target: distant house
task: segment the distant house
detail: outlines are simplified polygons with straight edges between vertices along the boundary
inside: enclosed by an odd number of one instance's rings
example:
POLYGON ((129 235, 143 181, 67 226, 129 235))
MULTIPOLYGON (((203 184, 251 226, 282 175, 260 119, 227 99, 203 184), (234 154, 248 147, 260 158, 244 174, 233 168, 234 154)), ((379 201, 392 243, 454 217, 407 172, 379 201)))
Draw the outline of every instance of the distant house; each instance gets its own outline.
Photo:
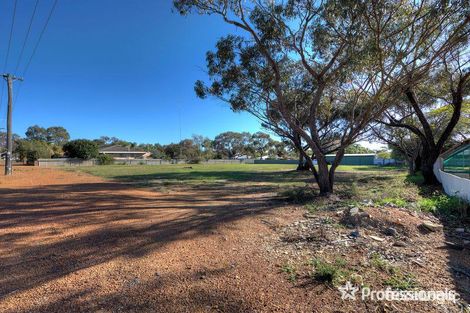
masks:
POLYGON ((112 145, 114 146, 103 147, 99 149, 99 153, 109 155, 113 157, 113 158, 117 160, 138 159, 145 159, 149 157, 150 157, 151 153, 146 151, 136 149, 129 147, 122 146, 118 145, 112 145))

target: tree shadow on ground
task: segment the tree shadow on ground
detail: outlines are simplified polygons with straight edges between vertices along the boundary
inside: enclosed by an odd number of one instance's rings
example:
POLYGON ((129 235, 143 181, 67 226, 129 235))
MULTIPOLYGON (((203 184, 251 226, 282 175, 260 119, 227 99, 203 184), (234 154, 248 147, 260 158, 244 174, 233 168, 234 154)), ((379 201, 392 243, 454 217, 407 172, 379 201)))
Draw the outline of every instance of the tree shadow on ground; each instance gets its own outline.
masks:
POLYGON ((204 182, 205 184, 209 183, 220 184, 220 182, 241 182, 264 183, 273 183, 278 184, 313 181, 313 174, 309 173, 294 171, 273 172, 263 171, 258 172, 236 171, 195 171, 189 170, 186 172, 177 172, 157 173, 134 175, 122 175, 114 176, 113 180, 132 183, 139 185, 148 186, 157 183, 163 183, 167 182, 170 184, 178 182, 181 184, 204 182))
MULTIPOLYGON (((236 292, 201 283, 201 277, 196 273, 185 272, 157 275, 152 280, 142 281, 137 279, 131 280, 118 292, 112 292, 105 295, 96 296, 100 292, 92 288, 79 288, 71 294, 57 297, 52 301, 38 305, 28 311, 28 313, 53 312, 106 312, 122 311, 127 312, 155 312, 154 308, 158 308, 158 312, 205 312, 213 310, 227 312, 254 312, 260 303, 254 303, 242 295, 236 292), (182 280, 194 286, 182 292, 173 283, 178 280, 182 280)), ((204 280, 216 280, 231 274, 232 269, 227 267, 204 272, 204 280)))
POLYGON ((208 235, 216 228, 243 218, 259 214, 268 214, 270 210, 282 205, 272 193, 263 193, 258 190, 222 185, 218 188, 198 189, 196 193, 187 192, 164 195, 144 190, 136 191, 125 184, 109 183, 87 183, 70 185, 51 185, 38 188, 20 189, 0 189, 0 223, 2 244, 0 248, 0 299, 13 292, 25 291, 74 272, 107 262, 118 257, 137 258, 158 250, 173 242, 208 235))

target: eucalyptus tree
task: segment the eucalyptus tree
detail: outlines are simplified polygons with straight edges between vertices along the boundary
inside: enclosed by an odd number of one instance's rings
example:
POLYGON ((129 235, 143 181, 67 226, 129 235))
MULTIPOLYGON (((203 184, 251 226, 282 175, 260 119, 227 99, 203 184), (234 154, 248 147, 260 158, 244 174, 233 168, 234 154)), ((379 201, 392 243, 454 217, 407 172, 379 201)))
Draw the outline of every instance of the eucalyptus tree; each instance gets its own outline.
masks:
MULTIPOLYGON (((450 62, 446 55, 443 59, 443 64, 429 73, 427 78, 407 87, 404 92, 404 97, 384 113, 381 123, 387 126, 407 131, 409 137, 416 138, 419 143, 419 155, 421 162, 421 171, 427 184, 433 184, 437 182, 433 170, 433 166, 438 157, 453 140, 459 136, 464 138, 470 131, 468 120, 465 115, 466 109, 465 103, 469 100, 470 83, 470 59, 462 60, 460 54, 459 58, 450 62)), ((389 130, 394 134, 398 131, 389 130)))
POLYGON ((420 142, 418 137, 407 129, 392 127, 382 124, 377 124, 371 128, 374 138, 381 142, 388 144, 389 148, 400 154, 408 164, 408 173, 413 176, 421 167, 420 151, 421 147, 420 142))
POLYGON ((401 96, 385 111, 381 121, 384 125, 407 130, 409 138, 417 138, 420 145, 419 151, 422 162, 421 169, 426 183, 432 184, 437 182, 433 172, 433 166, 437 158, 444 148, 446 143, 452 136, 461 116, 463 104, 468 96, 468 83, 470 78, 469 61, 470 8, 466 0, 439 1, 435 0, 424 0, 420 1, 390 1, 386 10, 385 18, 390 17, 390 22, 380 28, 372 17, 379 16, 382 11, 373 6, 367 7, 371 10, 366 15, 371 29, 378 29, 374 32, 378 35, 377 54, 380 64, 380 70, 386 69, 391 75, 389 80, 401 96), (441 114, 438 110, 444 110, 447 114, 441 114))
MULTIPOLYGON (((362 135, 371 119, 375 118, 383 112, 391 96, 387 78, 392 74, 387 68, 379 68, 380 60, 376 58, 378 30, 372 29, 365 15, 373 4, 365 1, 325 1, 303 0, 276 1, 214 0, 174 0, 175 6, 183 15, 193 11, 201 14, 216 15, 244 32, 242 36, 228 36, 218 41, 216 51, 207 53, 207 66, 211 83, 209 87, 200 82, 195 83, 198 96, 214 95, 230 103, 232 109, 248 111, 259 118, 262 122, 292 141, 306 159, 322 194, 332 193, 335 171, 343 156, 345 148, 362 135), (335 158, 330 167, 324 155, 335 151, 335 158)), ((387 19, 379 17, 375 20, 380 29, 388 23, 387 19)), ((380 4, 380 10, 386 10, 386 5, 380 4)))

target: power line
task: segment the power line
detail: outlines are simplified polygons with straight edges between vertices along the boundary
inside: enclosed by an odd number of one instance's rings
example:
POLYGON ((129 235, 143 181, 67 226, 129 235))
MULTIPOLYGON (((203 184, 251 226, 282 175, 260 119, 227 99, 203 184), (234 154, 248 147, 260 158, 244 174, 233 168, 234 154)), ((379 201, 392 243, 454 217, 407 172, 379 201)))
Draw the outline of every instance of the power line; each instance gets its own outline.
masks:
POLYGON ((31 16, 28 28, 23 43, 21 50, 15 69, 15 73, 17 72, 26 46, 31 30, 32 25, 37 9, 39 1, 40 0, 36 0, 32 15, 31 16))
POLYGON ((10 50, 12 38, 14 26, 15 19, 16 13, 17 4, 17 0, 15 0, 14 4, 12 20, 9 37, 8 46, 5 61, 4 66, 4 70, 2 71, 5 71, 7 66, 10 50))
MULTIPOLYGON (((16 15, 17 4, 17 0, 15 0, 13 9, 13 13, 12 18, 10 31, 9 35, 9 39, 7 49, 4 65, 3 70, 3 72, 5 72, 7 67, 10 51, 12 39, 13 32, 15 19, 16 15)), ((1 111, 1 106, 3 98, 4 91, 5 85, 6 84, 2 83, 2 87, 0 95, 0 113, 1 111)))
POLYGON ((23 72, 23 74, 22 76, 24 77, 28 69, 40 43, 42 39, 50 20, 57 4, 58 0, 55 0, 52 6, 45 23, 41 31, 40 35, 31 55, 23 72))
MULTIPOLYGON (((58 2, 58 0, 55 0, 50 10, 44 25, 41 31, 38 39, 33 49, 33 51, 23 71, 22 76, 23 77, 24 77, 35 55, 41 41, 46 30, 50 20, 53 14, 55 9, 58 2)), ((18 88, 18 90, 15 96, 14 102, 16 103, 19 96, 21 90, 22 84, 20 84, 18 88)))

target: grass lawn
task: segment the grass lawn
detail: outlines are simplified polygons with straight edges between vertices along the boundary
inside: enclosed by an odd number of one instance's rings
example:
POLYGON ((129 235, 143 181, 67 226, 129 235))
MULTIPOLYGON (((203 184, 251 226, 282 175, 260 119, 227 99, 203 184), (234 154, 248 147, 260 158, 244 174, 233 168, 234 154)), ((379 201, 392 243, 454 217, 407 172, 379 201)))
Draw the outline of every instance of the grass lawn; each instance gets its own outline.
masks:
MULTIPOLYGON (((121 181, 131 182, 145 186, 162 184, 166 185, 181 184, 205 184, 231 182, 248 182, 263 183, 281 185, 294 185, 307 183, 312 181, 313 175, 308 172, 299 172, 295 171, 296 165, 288 164, 180 164, 176 165, 116 165, 70 168, 69 170, 79 171, 106 178, 121 181)), ((386 173, 392 171, 396 172, 397 168, 389 167, 367 166, 340 166, 337 171, 342 172, 386 173)))
MULTIPOLYGON (((84 167, 72 167, 67 170, 83 172, 108 179, 130 183, 137 187, 153 188, 159 191, 166 191, 174 187, 180 187, 203 188, 207 186, 220 186, 228 184, 241 184, 246 186, 263 185, 280 194, 292 197, 294 201, 303 202, 316 194, 316 186, 313 176, 310 172, 301 172, 295 171, 296 165, 283 164, 179 164, 177 165, 115 165, 84 167), (307 186, 315 188, 293 188, 307 186)), ((409 207, 428 211, 441 210, 448 211, 460 205, 458 199, 443 195, 439 189, 420 186, 422 181, 422 176, 408 176, 406 170, 393 167, 365 166, 338 166, 335 182, 335 192, 348 203, 352 204, 367 201, 372 201, 378 205, 384 205, 389 204, 402 207, 409 207)))

